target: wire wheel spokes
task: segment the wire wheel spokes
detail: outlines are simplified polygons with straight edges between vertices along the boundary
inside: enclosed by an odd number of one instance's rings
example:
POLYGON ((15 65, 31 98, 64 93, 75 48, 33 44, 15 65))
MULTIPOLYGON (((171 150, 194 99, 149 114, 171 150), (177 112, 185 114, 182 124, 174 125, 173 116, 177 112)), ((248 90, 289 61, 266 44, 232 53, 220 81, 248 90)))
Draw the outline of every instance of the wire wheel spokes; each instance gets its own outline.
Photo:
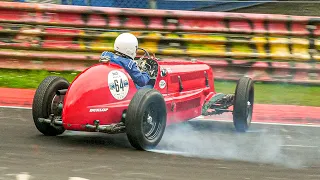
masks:
POLYGON ((151 104, 145 112, 143 118, 142 128, 143 130, 144 135, 147 139, 151 140, 158 136, 158 135, 160 132, 161 128, 160 128, 161 126, 159 113, 154 105, 155 104, 151 104))

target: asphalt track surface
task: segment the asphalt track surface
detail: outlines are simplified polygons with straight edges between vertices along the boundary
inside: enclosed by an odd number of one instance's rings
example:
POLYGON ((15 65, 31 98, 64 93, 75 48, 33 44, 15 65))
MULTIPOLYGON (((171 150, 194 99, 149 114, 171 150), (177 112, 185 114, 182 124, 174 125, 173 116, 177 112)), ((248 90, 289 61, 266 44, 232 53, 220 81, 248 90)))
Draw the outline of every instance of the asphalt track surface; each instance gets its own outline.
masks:
POLYGON ((138 151, 132 148, 128 142, 125 134, 110 135, 101 133, 65 132, 62 136, 52 137, 45 137, 37 131, 32 121, 31 110, 6 108, 0 108, 0 119, 1 123, 0 130, 0 179, 11 180, 17 179, 22 180, 75 180, 88 179, 92 180, 113 179, 174 179, 247 180, 257 180, 261 179, 274 180, 298 179, 303 180, 320 180, 320 127, 272 125, 252 124, 251 131, 243 134, 234 132, 232 123, 218 122, 204 122, 198 121, 176 125, 168 128, 160 144, 154 152, 138 151))

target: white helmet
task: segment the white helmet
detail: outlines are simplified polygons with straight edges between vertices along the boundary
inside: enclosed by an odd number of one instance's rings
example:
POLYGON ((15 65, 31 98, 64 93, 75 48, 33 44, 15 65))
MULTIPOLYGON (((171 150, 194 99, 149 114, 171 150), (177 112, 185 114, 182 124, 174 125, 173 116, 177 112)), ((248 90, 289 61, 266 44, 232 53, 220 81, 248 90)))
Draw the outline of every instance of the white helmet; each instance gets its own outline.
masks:
POLYGON ((133 34, 129 33, 121 33, 116 39, 114 45, 114 50, 126 55, 132 58, 133 59, 135 58, 137 49, 138 47, 138 41, 136 37, 133 34))

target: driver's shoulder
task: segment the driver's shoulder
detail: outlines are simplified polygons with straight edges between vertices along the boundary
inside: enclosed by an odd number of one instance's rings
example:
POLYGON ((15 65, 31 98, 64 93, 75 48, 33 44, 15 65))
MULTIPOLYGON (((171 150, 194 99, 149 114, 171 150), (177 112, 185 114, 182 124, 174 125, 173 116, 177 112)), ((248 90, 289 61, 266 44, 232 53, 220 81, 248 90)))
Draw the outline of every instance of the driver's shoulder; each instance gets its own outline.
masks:
POLYGON ((131 70, 133 69, 136 64, 136 63, 135 61, 128 58, 122 57, 117 55, 114 55, 113 59, 112 57, 112 61, 117 61, 122 63, 120 64, 124 64, 122 65, 127 66, 128 69, 131 70))
POLYGON ((106 56, 109 57, 111 62, 118 64, 122 64, 122 66, 126 66, 127 69, 132 70, 133 70, 135 65, 136 65, 136 61, 130 59, 125 57, 123 57, 111 52, 106 51, 104 52, 103 52, 101 56, 106 57, 106 56))
POLYGON ((128 63, 128 65, 127 65, 129 69, 131 69, 135 66, 133 65, 136 65, 136 61, 129 59, 127 59, 128 63))
POLYGON ((107 57, 105 56, 112 57, 115 55, 113 52, 108 51, 104 51, 101 53, 101 57, 107 57))

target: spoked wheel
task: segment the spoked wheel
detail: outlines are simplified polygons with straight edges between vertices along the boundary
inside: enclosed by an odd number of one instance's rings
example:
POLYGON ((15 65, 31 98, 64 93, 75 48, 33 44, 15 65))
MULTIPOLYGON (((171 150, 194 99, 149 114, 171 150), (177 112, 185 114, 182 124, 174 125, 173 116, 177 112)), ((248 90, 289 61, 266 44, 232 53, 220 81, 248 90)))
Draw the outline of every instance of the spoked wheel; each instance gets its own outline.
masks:
POLYGON ((153 89, 140 89, 134 96, 129 105, 125 121, 126 131, 128 139, 131 145, 137 149, 141 150, 145 150, 154 148, 160 141, 164 133, 166 125, 166 118, 167 116, 166 111, 166 107, 164 99, 161 93, 153 89))
POLYGON ((47 123, 41 122, 40 123, 39 118, 43 118, 47 119, 51 118, 52 113, 54 119, 61 119, 62 109, 62 105, 64 96, 55 94, 58 90, 67 89, 69 86, 69 82, 65 79, 60 77, 54 76, 49 76, 43 80, 36 91, 33 101, 32 112, 33 117, 36 128, 43 134, 49 136, 55 136, 63 133, 66 130, 61 126, 53 126, 47 123))
POLYGON ((152 140, 156 138, 159 134, 161 131, 162 124, 161 123, 159 113, 158 111, 154 109, 155 105, 153 102, 148 108, 144 114, 143 119, 143 132, 145 136, 148 140, 152 140))
POLYGON ((248 126, 250 126, 252 120, 253 108, 253 93, 250 93, 249 101, 247 101, 247 121, 246 121, 248 126))
POLYGON ((54 95, 54 96, 51 102, 48 112, 49 112, 54 115, 54 119, 60 119, 62 118, 61 114, 62 116, 62 109, 63 105, 64 95, 54 95))
POLYGON ((254 85, 252 79, 248 77, 243 77, 238 81, 237 86, 235 92, 234 106, 233 113, 233 120, 236 131, 243 132, 247 131, 251 124, 253 110, 254 100, 254 85))

